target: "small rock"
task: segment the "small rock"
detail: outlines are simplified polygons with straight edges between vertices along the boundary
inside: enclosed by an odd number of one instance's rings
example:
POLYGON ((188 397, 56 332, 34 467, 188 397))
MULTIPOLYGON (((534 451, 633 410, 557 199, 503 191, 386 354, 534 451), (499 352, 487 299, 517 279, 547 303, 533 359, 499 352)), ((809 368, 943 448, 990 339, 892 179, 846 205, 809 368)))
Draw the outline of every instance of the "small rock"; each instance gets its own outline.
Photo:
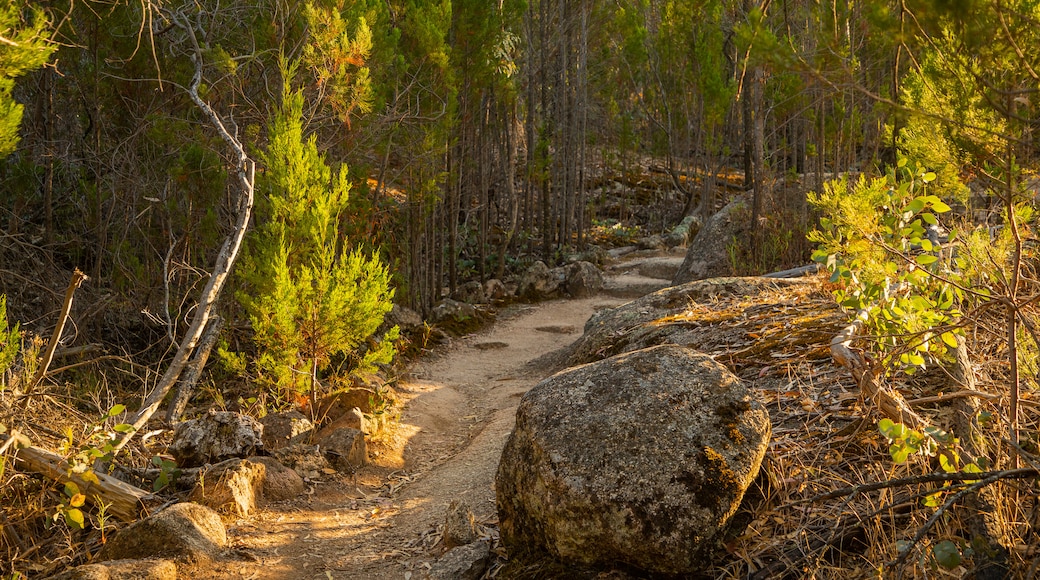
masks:
POLYGON ((262 441, 266 450, 270 451, 294 444, 306 442, 315 427, 308 418, 298 411, 289 411, 269 414, 259 420, 263 426, 262 441))
POLYGON ((364 433, 357 429, 344 427, 331 430, 323 430, 318 437, 318 445, 334 468, 342 472, 352 472, 367 463, 367 451, 364 433))
POLYGON ((327 470, 333 469, 317 445, 296 444, 275 451, 273 455, 279 462, 295 471, 300 477, 314 479, 324 476, 327 470))
POLYGON ((639 248, 645 250, 661 250, 666 249, 668 245, 662 236, 657 234, 656 234, 639 239, 638 244, 639 248))
POLYGON ((480 541, 457 547, 450 550, 446 553, 431 567, 426 576, 427 580, 479 580, 487 569, 490 559, 490 547, 488 542, 480 541))
POLYGON ((452 500, 447 511, 443 536, 444 547, 451 548, 472 543, 479 537, 474 514, 466 503, 456 500, 452 500))
POLYGON ((445 299, 434 307, 431 313, 431 320, 435 323, 453 322, 458 323, 463 323, 468 322, 477 317, 477 312, 474 305, 450 299, 445 299))
POLYGON ((544 262, 537 261, 525 271, 520 280, 517 293, 519 297, 529 300, 538 300, 546 298, 558 290, 560 281, 548 267, 544 262))
POLYGON ((195 503, 186 502, 173 505, 158 513, 132 524, 110 537, 96 557, 98 561, 144 558, 168 557, 193 564, 216 558, 227 544, 227 533, 219 515, 211 509, 195 503))
POLYGON ((250 416, 229 412, 211 412, 199 418, 183 422, 176 427, 169 449, 180 467, 193 467, 217 463, 228 459, 248 457, 263 449, 263 425, 250 416))
POLYGON ((249 457, 248 461, 262 464, 266 467, 263 482, 263 500, 268 501, 283 501, 295 498, 306 491, 306 487, 300 475, 293 470, 287 467, 273 457, 263 456, 249 457))
POLYGON ((51 577, 47 580, 177 580, 177 566, 173 561, 156 559, 145 559, 143 560, 114 560, 106 562, 89 564, 76 567, 51 577))
POLYGON ((483 304, 487 302, 487 298, 483 284, 478 281, 470 281, 458 287, 451 297, 455 300, 471 304, 483 304))
POLYGON ((199 475, 199 480, 189 497, 190 500, 214 509, 220 512, 232 514, 241 517, 248 517, 249 513, 258 505, 263 494, 266 471, 266 464, 240 459, 232 459, 213 466, 199 475))
POLYGON ((566 290, 569 295, 576 298, 586 297, 594 295, 604 288, 604 280, 601 272, 596 266, 588 262, 582 261, 569 265, 566 270, 566 290))
POLYGON ((507 288, 501 280, 492 278, 487 281, 484 286, 485 297, 491 301, 503 300, 508 297, 509 293, 507 288))

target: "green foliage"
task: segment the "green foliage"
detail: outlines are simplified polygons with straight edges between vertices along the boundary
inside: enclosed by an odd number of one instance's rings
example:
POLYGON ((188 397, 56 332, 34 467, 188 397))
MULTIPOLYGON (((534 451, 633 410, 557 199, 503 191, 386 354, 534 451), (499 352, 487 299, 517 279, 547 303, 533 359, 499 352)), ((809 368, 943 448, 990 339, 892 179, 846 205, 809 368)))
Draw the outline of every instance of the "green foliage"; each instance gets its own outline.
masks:
POLYGON ((26 6, 22 0, 0 0, 0 36, 4 40, 0 45, 0 159, 14 151, 19 141, 18 129, 23 113, 23 106, 13 100, 14 79, 45 64, 56 47, 43 36, 49 24, 41 9, 26 6))
POLYGON ((908 165, 904 160, 887 178, 868 180, 864 176, 852 185, 845 179, 826 183, 824 193, 809 193, 808 201, 821 211, 820 227, 809 234, 809 240, 819 245, 812 258, 832 270, 831 281, 838 285, 835 295, 839 304, 866 322, 866 335, 874 337, 874 349, 881 357, 882 368, 898 367, 910 374, 926 366, 929 357, 940 358, 956 343, 956 335, 962 332, 956 325, 961 316, 959 306, 965 299, 963 258, 954 258, 938 244, 939 217, 951 208, 937 196, 928 194, 927 187, 937 178, 935 173, 908 165))
MULTIPOLYGON (((358 249, 351 249, 341 235, 340 222, 350 188, 346 166, 333 173, 318 150, 315 137, 303 137, 303 93, 290 87, 295 66, 283 65, 284 80, 282 104, 270 123, 267 146, 261 155, 264 170, 257 180, 258 192, 257 227, 248 237, 248 251, 238 272, 246 287, 237 296, 251 319, 258 355, 255 366, 262 382, 285 390, 315 393, 317 374, 328 365, 331 355, 351 352, 376 331, 391 306, 390 277, 386 267, 375 257, 368 257, 358 249)), ((384 361, 390 355, 384 352, 378 358, 384 361)))
POLYGON ((13 364, 17 356, 19 350, 21 338, 21 334, 17 323, 12 327, 10 326, 7 318, 6 295, 0 294, 0 389, 5 385, 5 376, 7 371, 13 364))

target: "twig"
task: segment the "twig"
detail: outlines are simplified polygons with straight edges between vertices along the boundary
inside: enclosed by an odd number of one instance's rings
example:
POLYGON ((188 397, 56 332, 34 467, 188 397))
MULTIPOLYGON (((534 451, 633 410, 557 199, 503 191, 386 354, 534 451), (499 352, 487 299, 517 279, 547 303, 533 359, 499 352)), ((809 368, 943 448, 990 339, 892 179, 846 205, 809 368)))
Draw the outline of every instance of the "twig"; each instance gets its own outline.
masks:
POLYGON ((40 362, 39 366, 31 384, 33 388, 40 383, 47 373, 48 368, 54 356, 55 351, 60 340, 71 309, 74 295, 76 290, 88 277, 76 267, 66 291, 62 308, 58 321, 44 355, 40 362))
POLYGON ((975 390, 963 390, 952 393, 915 399, 907 402, 912 407, 921 406, 921 405, 944 402, 960 398, 972 397, 993 400, 1001 399, 999 395, 984 392, 975 390))
POLYGON ((1023 479, 1040 477, 1040 470, 1032 468, 1021 468, 977 473, 935 473, 918 475, 872 483, 846 487, 813 497, 790 502, 787 506, 816 502, 843 497, 847 495, 862 493, 895 487, 925 483, 958 482, 988 479, 1023 479))

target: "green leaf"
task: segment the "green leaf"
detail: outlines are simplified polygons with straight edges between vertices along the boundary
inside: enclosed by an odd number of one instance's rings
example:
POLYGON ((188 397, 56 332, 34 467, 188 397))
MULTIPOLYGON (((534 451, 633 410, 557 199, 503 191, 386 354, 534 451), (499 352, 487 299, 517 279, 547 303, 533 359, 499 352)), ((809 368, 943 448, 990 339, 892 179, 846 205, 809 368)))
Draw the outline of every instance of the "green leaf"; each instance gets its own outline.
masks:
POLYGON ((878 428, 881 433, 887 437, 890 437, 890 434, 894 428, 895 424, 892 420, 887 418, 882 418, 878 423, 878 428))
POLYGON ((931 225, 937 225, 938 221, 936 217, 933 213, 926 212, 921 214, 921 219, 927 223, 931 225))
POLYGON ((934 255, 930 254, 921 254, 917 256, 916 255, 915 260, 919 265, 924 266, 932 264, 938 261, 938 257, 934 255))
POLYGON ((926 507, 935 508, 941 506, 942 492, 937 492, 924 497, 923 503, 926 507))
POLYGON ((926 204, 924 198, 919 197, 912 200, 910 204, 906 207, 906 211, 915 214, 923 210, 926 204))
POLYGON ((932 206, 933 211, 937 213, 945 213, 951 211, 951 207, 942 201, 940 200, 933 203, 932 206))
POLYGON ((64 492, 66 496, 71 498, 81 493, 77 484, 70 481, 65 484, 64 488, 64 492))
POLYGON ((127 433, 133 431, 134 429, 133 425, 129 424, 118 424, 113 427, 113 430, 119 433, 127 433))
POLYGON ((107 417, 114 417, 124 412, 126 408, 125 405, 117 404, 112 407, 108 412, 107 417))
POLYGON ((902 464, 906 462, 912 450, 910 447, 904 444, 905 445, 892 445, 890 448, 890 454, 896 464, 902 464))
POLYGON ((949 540, 943 540, 935 545, 932 549, 933 556, 938 564, 944 568, 951 570, 955 568, 961 564, 961 555, 959 550, 953 542, 949 540))
POLYGON ((75 507, 64 511, 65 520, 69 527, 76 529, 83 529, 85 522, 83 512, 75 507))
POLYGON ((951 348, 957 348, 957 339, 956 335, 952 332, 947 331, 942 333, 940 337, 943 343, 944 343, 951 348))
POLYGON ((926 183, 929 183, 935 180, 937 177, 936 173, 932 172, 927 172, 922 176, 922 180, 926 183))

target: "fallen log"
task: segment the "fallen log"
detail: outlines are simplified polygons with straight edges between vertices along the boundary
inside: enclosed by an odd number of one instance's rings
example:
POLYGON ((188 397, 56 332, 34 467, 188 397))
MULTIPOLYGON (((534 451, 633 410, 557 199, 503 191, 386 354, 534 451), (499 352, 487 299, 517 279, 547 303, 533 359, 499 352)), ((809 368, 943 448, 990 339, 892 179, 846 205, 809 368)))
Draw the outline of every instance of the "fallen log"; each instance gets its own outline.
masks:
MULTIPOLYGON (((30 446, 13 451, 13 467, 24 472, 38 474, 63 484, 71 482, 76 484, 89 503, 96 505, 104 504, 107 513, 122 521, 129 522, 136 521, 151 508, 161 504, 162 500, 153 494, 105 474, 95 473, 97 482, 82 478, 81 474, 72 473, 71 467, 66 459, 55 453, 38 447, 30 446)), ((5 443, 9 436, 0 434, 0 443, 5 443)))

